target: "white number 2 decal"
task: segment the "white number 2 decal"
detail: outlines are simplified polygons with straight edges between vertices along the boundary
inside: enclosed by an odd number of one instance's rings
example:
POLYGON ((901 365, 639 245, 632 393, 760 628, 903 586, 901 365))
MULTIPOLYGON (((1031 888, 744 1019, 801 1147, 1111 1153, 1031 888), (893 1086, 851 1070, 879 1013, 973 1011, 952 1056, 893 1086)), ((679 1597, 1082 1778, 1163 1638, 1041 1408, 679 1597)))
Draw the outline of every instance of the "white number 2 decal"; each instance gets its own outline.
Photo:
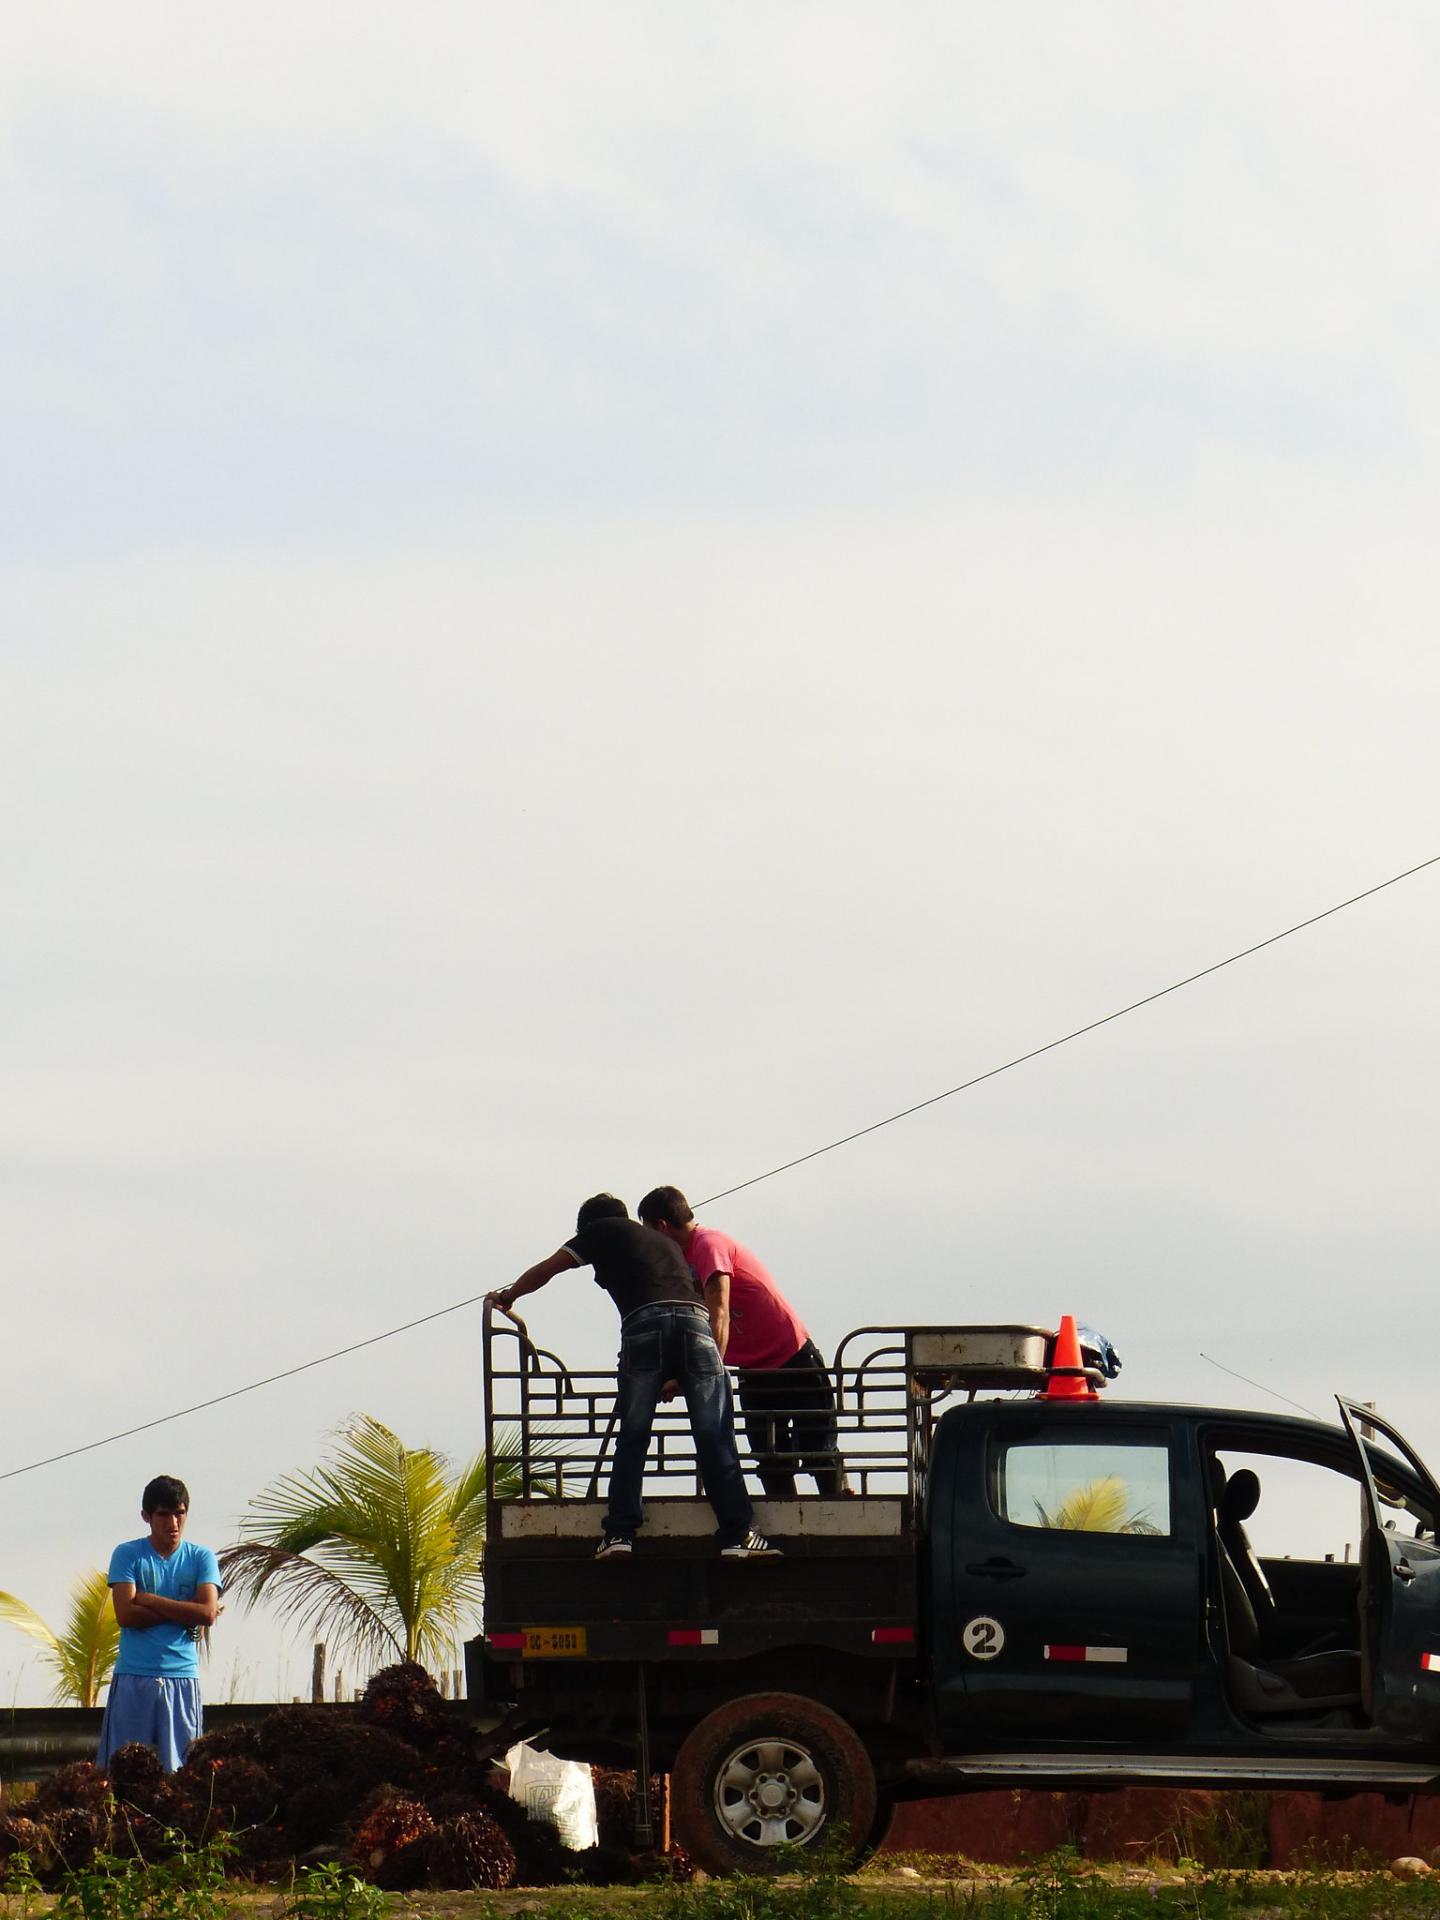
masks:
POLYGON ((967 1653, 978 1660, 989 1660, 995 1658, 1003 1649, 1005 1642, 1004 1629, 997 1620, 989 1616, 977 1616, 966 1623, 962 1631, 962 1643, 967 1653))

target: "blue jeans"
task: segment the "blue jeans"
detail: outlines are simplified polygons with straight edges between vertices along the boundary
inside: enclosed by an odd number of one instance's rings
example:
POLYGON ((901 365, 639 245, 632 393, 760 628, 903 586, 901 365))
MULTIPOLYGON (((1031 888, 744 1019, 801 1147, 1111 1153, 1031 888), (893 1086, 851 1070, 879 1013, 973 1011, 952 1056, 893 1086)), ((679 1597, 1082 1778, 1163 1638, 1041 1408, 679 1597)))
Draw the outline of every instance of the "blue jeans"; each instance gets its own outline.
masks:
POLYGON ((659 1304, 638 1309, 622 1321, 617 1393, 619 1428, 609 1486, 609 1510, 604 1522, 605 1533, 631 1537, 643 1521, 642 1483, 655 1412, 663 1386, 670 1379, 679 1381, 687 1404, 703 1488, 715 1514, 719 1546, 738 1545, 750 1529, 753 1514, 736 1448, 729 1379, 702 1306, 659 1304))

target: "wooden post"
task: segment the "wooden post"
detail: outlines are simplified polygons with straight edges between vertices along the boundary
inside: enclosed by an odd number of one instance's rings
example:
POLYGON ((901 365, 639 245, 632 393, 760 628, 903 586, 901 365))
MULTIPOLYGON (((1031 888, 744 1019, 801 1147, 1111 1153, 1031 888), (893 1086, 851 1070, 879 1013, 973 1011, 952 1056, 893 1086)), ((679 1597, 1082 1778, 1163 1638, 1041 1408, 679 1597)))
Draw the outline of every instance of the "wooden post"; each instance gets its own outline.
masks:
POLYGON ((660 1812, 660 1832, 659 1845, 661 1853, 668 1854, 671 1850, 671 1784, 669 1772, 661 1775, 660 1812))
POLYGON ((323 1703, 325 1699, 325 1677, 326 1649, 324 1643, 315 1643, 313 1653, 311 1698, 313 1703, 323 1703))
POLYGON ((463 1684, 463 1669, 456 1668, 452 1673, 452 1698, 459 1700, 464 1697, 463 1684))
POLYGON ((343 1702, 345 1696, 345 1684, 343 1668, 336 1667, 334 1683, 334 1699, 336 1703, 343 1702))

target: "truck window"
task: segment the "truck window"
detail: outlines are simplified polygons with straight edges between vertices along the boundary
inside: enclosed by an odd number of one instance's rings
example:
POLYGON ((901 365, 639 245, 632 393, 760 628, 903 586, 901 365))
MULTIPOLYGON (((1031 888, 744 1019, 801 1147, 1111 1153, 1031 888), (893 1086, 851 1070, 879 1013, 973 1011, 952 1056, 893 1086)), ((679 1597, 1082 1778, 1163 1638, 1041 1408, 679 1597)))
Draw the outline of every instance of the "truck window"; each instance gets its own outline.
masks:
POLYGON ((1351 1561, 1363 1531, 1363 1492, 1355 1470, 1349 1463, 1312 1460, 1222 1448, 1214 1454, 1228 1481, 1248 1471, 1257 1483, 1258 1499, 1242 1524, 1256 1554, 1266 1560, 1351 1561))
POLYGON ((1099 1441, 1078 1437, 1042 1435, 1001 1445, 996 1467, 996 1509, 1005 1520, 1019 1526, 1087 1532, 1138 1535, 1169 1535, 1171 1526, 1169 1449, 1157 1435, 1099 1441))

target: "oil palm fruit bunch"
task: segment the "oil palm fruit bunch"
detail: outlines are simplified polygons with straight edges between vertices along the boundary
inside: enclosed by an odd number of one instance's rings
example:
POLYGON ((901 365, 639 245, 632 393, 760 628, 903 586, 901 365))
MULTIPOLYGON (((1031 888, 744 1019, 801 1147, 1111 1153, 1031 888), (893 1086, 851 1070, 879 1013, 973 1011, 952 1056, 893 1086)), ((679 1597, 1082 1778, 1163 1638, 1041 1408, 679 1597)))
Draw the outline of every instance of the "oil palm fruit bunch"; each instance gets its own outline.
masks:
POLYGON ((52 1813, 47 1822, 51 1836, 56 1865, 72 1873, 89 1866, 96 1854, 108 1847, 111 1823, 108 1809, 101 1804, 71 1804, 52 1813))
POLYGON ((67 1763, 41 1783, 32 1803, 35 1809, 46 1816, 68 1808, 85 1807, 108 1810, 110 1798, 110 1785, 106 1775, 97 1768, 92 1761, 67 1763))
POLYGON ((195 1755, 193 1748, 172 1782, 180 1807, 185 1832, 198 1840, 207 1838, 219 1829, 240 1829, 266 1822, 276 1814, 281 1792, 274 1777, 256 1759, 243 1755, 195 1755))
MULTIPOLYGON (((596 1806, 597 1825, 600 1844, 629 1852, 634 1846, 634 1807, 637 1775, 633 1769, 591 1769, 596 1806)), ((660 1807, 663 1783, 660 1775, 651 1775, 651 1805, 656 1811, 660 1807)))
POLYGON ((293 1876, 294 1852, 288 1831, 270 1823, 246 1828, 237 1835, 234 1858, 238 1871, 252 1879, 277 1879, 293 1876))
POLYGON ((284 1804, 279 1823, 289 1850, 294 1854, 302 1853, 313 1846, 334 1840, 351 1807, 351 1798, 343 1784, 330 1777, 319 1777, 292 1792, 284 1804))
POLYGON ((391 1892, 417 1887, 427 1868, 427 1845, 436 1830, 432 1817, 421 1801, 400 1797, 381 1804, 362 1822, 351 1844, 350 1857, 357 1870, 375 1884, 391 1892))
POLYGON ((239 1756, 255 1759, 260 1757, 260 1729, 251 1723, 224 1727, 203 1735, 192 1743, 186 1752, 186 1764, 206 1760, 239 1756))
POLYGON ((13 1812, 0 1812, 0 1867, 22 1852, 29 1859, 32 1869, 38 1874, 48 1873, 54 1865, 54 1850, 53 1839, 47 1824, 13 1812))
POLYGON ((171 1835, 181 1830, 183 1809, 154 1749, 138 1741, 121 1746, 109 1761, 108 1775, 116 1806, 111 1838, 112 1851, 123 1854, 135 1854, 146 1859, 159 1859, 176 1850, 171 1835))
POLYGON ((452 1730, 452 1719, 429 1673, 415 1661, 404 1661, 381 1670, 371 1678, 365 1689, 361 1706, 362 1720, 400 1736, 422 1750, 435 1744, 452 1730))
POLYGON ((427 1846, 427 1882, 438 1888, 481 1888, 497 1891, 512 1885, 517 1865, 516 1851, 497 1822, 479 1809, 444 1820, 435 1830, 427 1846))

